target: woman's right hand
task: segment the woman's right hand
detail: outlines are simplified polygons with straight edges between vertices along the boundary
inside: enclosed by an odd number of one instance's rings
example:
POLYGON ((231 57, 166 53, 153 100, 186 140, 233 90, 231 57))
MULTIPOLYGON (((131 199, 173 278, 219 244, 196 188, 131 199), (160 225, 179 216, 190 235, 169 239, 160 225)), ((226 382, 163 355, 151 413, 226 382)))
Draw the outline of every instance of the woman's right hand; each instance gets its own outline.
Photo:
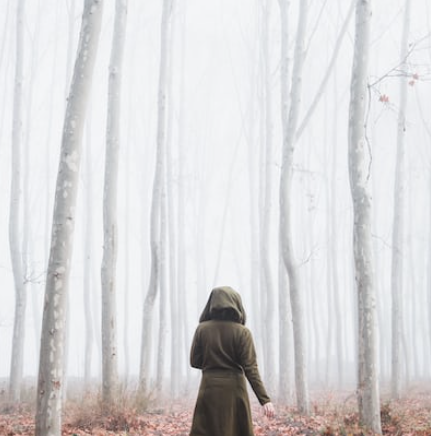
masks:
POLYGON ((275 413, 275 409, 272 403, 270 402, 269 402, 263 405, 263 406, 265 417, 266 415, 269 419, 270 418, 274 417, 275 413))

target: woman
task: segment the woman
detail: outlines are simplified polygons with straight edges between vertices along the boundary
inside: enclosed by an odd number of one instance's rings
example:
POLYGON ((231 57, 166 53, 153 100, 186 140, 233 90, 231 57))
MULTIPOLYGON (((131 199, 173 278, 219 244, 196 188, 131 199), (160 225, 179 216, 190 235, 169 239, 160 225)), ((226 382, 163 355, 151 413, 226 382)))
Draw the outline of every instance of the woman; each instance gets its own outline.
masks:
POLYGON ((250 406, 245 378, 248 380, 258 400, 263 407, 265 415, 271 418, 274 414, 274 408, 259 375, 254 344, 250 331, 245 327, 246 315, 242 304, 240 295, 230 287, 220 287, 212 290, 207 303, 201 315, 192 343, 190 357, 191 366, 202 370, 202 377, 194 413, 190 436, 254 436, 250 406))

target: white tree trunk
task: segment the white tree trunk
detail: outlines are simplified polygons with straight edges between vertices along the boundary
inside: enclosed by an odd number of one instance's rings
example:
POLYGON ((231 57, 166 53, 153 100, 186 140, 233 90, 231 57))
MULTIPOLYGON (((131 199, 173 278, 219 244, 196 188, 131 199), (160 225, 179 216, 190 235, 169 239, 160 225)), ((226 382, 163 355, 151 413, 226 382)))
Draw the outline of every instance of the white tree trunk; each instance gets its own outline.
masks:
MULTIPOLYGON (((52 216, 52 208, 51 204, 53 200, 51 183, 52 169, 51 161, 52 157, 52 142, 50 129, 47 129, 46 134, 45 165, 44 169, 45 185, 44 234, 44 249, 43 256, 44 265, 48 265, 49 249, 49 240, 52 216)), ((37 347, 35 355, 39 356, 40 352, 39 348, 40 342, 42 314, 41 310, 42 302, 42 297, 41 292, 36 293, 32 293, 33 312, 35 317, 34 322, 37 326, 35 331, 37 347)), ((58 57, 58 40, 54 41, 53 57, 50 80, 54 82, 56 75, 56 64, 58 57)), ((54 99, 55 93, 51 91, 49 98, 47 119, 52 119, 54 108, 54 99)), ((56 23, 55 32, 57 33, 60 25, 59 14, 59 6, 57 3, 56 12, 56 23)), ((65 93, 65 103, 66 101, 67 93, 65 93)))
MULTIPOLYGON (((125 197, 124 214, 123 218, 125 223, 124 235, 125 245, 124 263, 123 267, 125 272, 124 277, 124 304, 123 315, 124 319, 123 340, 124 368, 124 383, 127 388, 130 376, 130 351, 129 346, 130 323, 129 319, 130 283, 129 277, 131 268, 130 267, 130 250, 129 246, 130 240, 130 224, 129 220, 130 212, 130 192, 129 179, 127 179, 125 183, 125 197)), ((127 147, 125 151, 125 174, 130 174, 130 162, 131 160, 130 147, 127 147)), ((130 126, 128 132, 127 144, 131 144, 130 131, 130 126)), ((129 105, 129 109, 131 109, 131 105, 129 105)))
MULTIPOLYGON (((305 306, 310 310, 308 334, 309 338, 307 338, 306 343, 314 342, 314 346, 309 348, 308 361, 310 369, 314 361, 314 376, 316 381, 319 385, 323 383, 324 365, 318 364, 326 359, 321 354, 322 345, 325 341, 324 330, 325 325, 321 322, 324 318, 321 314, 321 309, 323 309, 323 305, 318 305, 317 298, 313 298, 313 290, 314 278, 316 274, 316 270, 314 262, 310 262, 308 278, 305 282, 304 288, 304 292, 306 296, 306 302, 305 306)), ((309 251, 311 252, 315 238, 312 220, 312 212, 308 211, 308 216, 304 217, 304 222, 309 230, 305 238, 308 243, 309 251)), ((325 351, 325 355, 330 355, 331 351, 329 347, 325 351)), ((328 287, 324 283, 322 277, 322 286, 328 287)))
MULTIPOLYGON (((298 267, 295 261, 292 236, 292 201, 291 188, 293 172, 293 158, 296 130, 301 100, 301 94, 302 74, 305 50, 305 32, 307 17, 308 1, 301 0, 295 49, 290 102, 290 109, 288 115, 283 107, 287 107, 288 103, 284 94, 281 102, 282 110, 283 145, 283 152, 280 183, 280 242, 284 264, 288 273, 291 305, 293 325, 296 393, 298 410, 305 414, 309 413, 309 404, 306 369, 304 333, 303 305, 298 267)), ((289 79, 286 77, 281 77, 281 81, 289 79)))
MULTIPOLYGON (((173 161, 174 147, 172 139, 172 133, 174 120, 173 113, 173 106, 171 103, 168 107, 167 124, 168 128, 167 137, 166 166, 167 223, 168 236, 168 244, 166 251, 168 260, 169 278, 166 282, 169 289, 170 319, 171 343, 170 378, 170 390, 171 398, 177 398, 179 390, 180 373, 181 366, 180 347, 180 334, 181 330, 178 291, 177 267, 178 257, 184 257, 183 252, 178 252, 177 245, 176 218, 174 180, 173 167, 173 161)), ((174 61, 170 55, 168 64, 167 83, 167 90, 168 98, 170 101, 172 94, 172 74, 174 61)), ((168 44, 171 49, 174 30, 175 19, 172 23, 172 28, 169 34, 168 44)), ((178 189, 181 182, 179 175, 178 180, 178 189)), ((183 137, 182 136, 178 141, 180 145, 183 137)), ((180 98, 185 98, 182 93, 180 98)), ((180 166, 184 163, 180 161, 180 166)), ((180 86, 184 84, 183 81, 180 86)))
MULTIPOLYGON (((340 299, 339 268, 337 256, 339 243, 338 232, 337 234, 338 224, 338 207, 336 166, 337 160, 337 133, 338 129, 337 118, 334 113, 333 140, 332 139, 333 148, 331 151, 332 161, 332 169, 330 177, 330 183, 328 183, 328 190, 327 194, 330 202, 328 206, 329 216, 328 215, 330 234, 330 241, 331 247, 329 251, 329 263, 328 267, 330 270, 333 293, 334 319, 330 320, 335 324, 335 336, 337 363, 337 373, 338 389, 342 388, 344 376, 343 365, 343 339, 345 335, 345 325, 343 322, 343 313, 340 299)), ((335 93, 337 89, 337 80, 334 80, 335 93)))
MULTIPOLYGON (((406 124, 405 117, 407 102, 407 83, 408 79, 402 74, 400 80, 400 84, 399 88, 400 96, 397 131, 397 145, 394 192, 394 211, 393 218, 392 251, 391 287, 392 295, 392 320, 391 379, 391 397, 398 400, 400 396, 401 371, 400 366, 401 322, 403 316, 402 311, 403 268, 404 218, 404 202, 405 182, 404 178, 405 154, 405 136, 406 124)), ((405 6, 403 30, 401 42, 400 61, 400 67, 401 71, 405 71, 407 64, 407 57, 409 48, 408 41, 410 22, 410 0, 405 0, 405 6)))
MULTIPOLYGON (((188 342, 187 320, 188 309, 186 303, 186 272, 187 266, 186 257, 184 253, 186 249, 185 200, 186 176, 184 170, 185 166, 186 148, 186 137, 185 133, 186 117, 186 106, 185 102, 186 90, 185 80, 186 32, 185 11, 184 8, 182 14, 183 19, 181 23, 181 55, 179 103, 178 136, 178 181, 177 212, 177 225, 178 239, 176 247, 177 275, 177 311, 176 311, 178 331, 172 349, 176 343, 178 348, 172 351, 172 357, 178 359, 172 366, 172 372, 176 372, 180 373, 185 367, 187 374, 190 374, 190 366, 184 363, 189 361, 182 358, 181 350, 188 350, 187 346, 188 342)), ((172 379, 172 393, 176 396, 180 375, 172 379)))
POLYGON ((167 269, 168 232, 167 225, 167 214, 166 181, 166 176, 163 180, 161 204, 161 213, 160 211, 161 221, 160 250, 160 288, 159 311, 159 328, 157 353, 156 388, 159 394, 163 391, 163 387, 164 370, 166 354, 165 356, 166 343, 167 323, 167 269))
MULTIPOLYGON (((73 51, 73 46, 75 38, 75 17, 74 13, 76 4, 75 5, 75 0, 72 0, 70 5, 68 25, 68 46, 66 66, 65 98, 67 99, 67 94, 70 87, 70 78, 72 73, 73 51)), ((63 402, 65 402, 67 395, 68 372, 69 350, 70 324, 68 320, 70 315, 69 306, 69 295, 67 294, 65 322, 65 332, 64 355, 63 363, 64 361, 63 390, 63 402)))
MULTIPOLYGON (((290 297, 288 280, 285 266, 283 261, 281 245, 281 238, 279 244, 279 327, 279 391, 280 400, 286 403, 289 401, 292 395, 291 381, 292 365, 292 328, 290 304, 290 297)), ((281 92, 281 100, 282 104, 281 111, 281 117, 282 121, 287 120, 288 116, 289 86, 288 76, 289 78, 289 14, 290 0, 279 0, 281 29, 281 78, 280 82, 281 92)))
POLYGON ((127 10, 127 0, 116 0, 115 20, 109 69, 108 100, 104 192, 103 206, 104 236, 104 241, 102 265, 101 271, 102 289, 102 390, 103 402, 107 405, 114 403, 117 389, 118 377, 116 293, 116 272, 118 241, 117 216, 117 193, 118 165, 120 141, 120 119, 122 70, 127 10))
POLYGON ((11 401, 19 403, 23 371, 24 341, 25 332, 26 290, 24 283, 21 237, 21 161, 21 153, 23 133, 22 129, 23 119, 22 107, 23 63, 24 0, 17 1, 16 18, 16 53, 13 110, 12 143, 12 171, 10 201, 9 228, 9 243, 15 290, 15 309, 9 387, 9 396, 11 401))
POLYGON ((290 302, 289 287, 287 274, 280 247, 279 260, 279 319, 279 395, 280 401, 286 404, 289 403, 293 395, 292 382, 293 367, 292 366, 293 357, 292 324, 292 316, 290 302))
POLYGON ((266 385, 270 391, 275 390, 275 364, 276 362, 274 344, 275 321, 274 312, 275 302, 273 272, 271 271, 270 254, 270 240, 272 197, 273 142, 272 97, 272 81, 270 64, 269 39, 270 1, 266 1, 262 19, 263 25, 262 40, 262 44, 264 68, 264 90, 265 98, 264 125, 265 137, 263 142, 263 169, 262 174, 263 178, 260 182, 262 186, 261 190, 263 197, 263 207, 260 212, 261 216, 260 246, 261 254, 261 264, 262 272, 261 276, 262 290, 262 297, 265 303, 264 308, 264 342, 265 346, 264 363, 266 385))
MULTIPOLYGON (((258 180, 260 176, 259 168, 260 164, 260 142, 257 136, 258 120, 261 112, 257 110, 262 102, 262 97, 256 99, 256 95, 260 85, 259 69, 262 69, 259 54, 255 58, 251 58, 249 70, 250 74, 247 107, 249 110, 247 120, 247 125, 245 130, 246 140, 249 147, 247 154, 248 164, 247 168, 249 193, 250 247, 250 286, 253 290, 251 294, 251 301, 252 313, 250 318, 253 320, 254 330, 254 337, 257 349, 261 351, 262 345, 262 333, 260 327, 261 320, 260 311, 260 267, 259 234, 258 226, 259 220, 259 196, 255 195, 258 190, 258 180)), ((259 47, 261 43, 260 38, 256 39, 255 44, 256 46, 253 52, 260 53, 259 47)), ((254 6, 255 9, 260 10, 260 1, 256 0, 254 6)))
POLYGON ((370 168, 371 150, 366 138, 365 125, 365 115, 367 95, 367 80, 371 15, 371 0, 357 0, 356 9, 356 23, 354 53, 351 82, 351 90, 349 114, 349 170, 354 219, 353 238, 356 283, 358 299, 358 384, 357 391, 360 419, 363 424, 377 433, 381 433, 378 377, 377 373, 376 352, 375 300, 372 241, 371 236, 371 223, 370 168))
MULTIPOLYGON (((248 153, 248 166, 250 206, 249 210, 250 228, 250 245, 251 249, 250 264, 250 285, 253 289, 252 296, 252 317, 255 327, 255 337, 256 347, 260 347, 262 343, 262 336, 260 326, 260 288, 260 260, 258 230, 258 215, 259 211, 258 202, 256 197, 257 188, 258 160, 256 157, 260 154, 256 152, 256 146, 255 142, 257 142, 254 138, 250 137, 249 141, 250 149, 248 153)), ((250 136, 253 135, 252 129, 256 120, 252 116, 249 123, 251 132, 250 136)))
POLYGON ((165 152, 166 120, 166 101, 167 67, 168 52, 167 47, 169 31, 169 23, 172 7, 172 0, 164 0, 163 5, 161 28, 161 50, 159 74, 158 105, 157 143, 156 162, 153 184, 151 210, 151 220, 150 224, 151 228, 150 240, 151 248, 151 267, 149 284, 143 307, 143 319, 141 345, 141 353, 139 377, 140 390, 145 393, 148 389, 151 348, 151 334, 153 319, 153 312, 154 304, 160 282, 160 271, 161 203, 165 152))
POLYGON ((30 149, 31 139, 30 139, 33 102, 34 88, 34 82, 36 65, 36 59, 38 59, 38 49, 41 15, 38 9, 32 44, 30 48, 31 56, 31 65, 28 84, 28 97, 26 103, 27 111, 25 122, 26 126, 24 144, 22 155, 23 159, 22 172, 23 170, 23 195, 22 248, 22 274, 23 274, 26 298, 30 295, 32 299, 33 309, 32 313, 33 317, 34 332, 36 341, 36 355, 39 355, 39 347, 41 319, 40 305, 38 303, 39 292, 33 281, 34 274, 32 261, 34 250, 34 241, 32 235, 32 222, 30 214, 31 207, 30 194, 30 176, 31 172, 30 153, 30 149))
POLYGON ((78 52, 65 117, 56 189, 50 253, 47 275, 43 316, 37 396, 36 424, 35 431, 36 436, 60 436, 61 431, 62 388, 63 382, 65 317, 73 244, 73 232, 75 222, 79 169, 83 128, 97 50, 102 18, 103 4, 100 0, 85 0, 78 52))
MULTIPOLYGON (((411 298, 403 300, 402 295, 400 300, 401 304, 404 309, 402 319, 406 318, 403 323, 407 331, 408 343, 409 346, 406 352, 411 363, 412 369, 412 379, 417 381, 420 377, 420 360, 419 356, 420 352, 419 336, 417 333, 420 329, 420 325, 417 325, 420 321, 418 310, 420 292, 412 292, 411 298), (403 304, 405 300, 408 304, 403 304)), ((415 262, 414 250, 412 246, 412 238, 410 238, 409 242, 411 253, 408 257, 408 265, 409 275, 407 288, 414 290, 420 290, 422 281, 418 276, 418 262, 415 262)), ((409 227, 408 234, 413 235, 413 220, 409 219, 408 223, 409 227)), ((408 196, 408 210, 413 210, 412 195, 408 196)))
POLYGON ((84 265, 83 288, 83 302, 84 312, 85 334, 84 369, 84 380, 85 386, 88 390, 91 380, 91 367, 93 351, 94 334, 92 320, 91 297, 93 290, 93 284, 91 271, 94 264, 93 259, 93 232, 94 228, 93 223, 93 202, 92 195, 93 191, 91 158, 90 147, 90 129, 88 123, 86 125, 87 136, 86 143, 86 153, 85 157, 86 169, 85 210, 85 228, 83 245, 84 247, 84 257, 85 261, 84 265))

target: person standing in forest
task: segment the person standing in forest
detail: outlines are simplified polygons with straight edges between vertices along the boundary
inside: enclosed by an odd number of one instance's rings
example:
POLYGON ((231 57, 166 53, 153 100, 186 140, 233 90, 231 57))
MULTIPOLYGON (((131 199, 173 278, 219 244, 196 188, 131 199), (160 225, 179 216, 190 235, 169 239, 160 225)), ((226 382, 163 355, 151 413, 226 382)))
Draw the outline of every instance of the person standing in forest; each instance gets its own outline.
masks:
POLYGON ((250 404, 245 379, 248 380, 267 417, 274 417, 274 407, 267 393, 259 373, 253 339, 250 330, 245 327, 246 317, 240 295, 230 287, 219 287, 212 290, 207 303, 200 317, 198 326, 193 339, 190 355, 191 366, 202 370, 202 377, 194 412, 190 436, 254 436, 250 404))

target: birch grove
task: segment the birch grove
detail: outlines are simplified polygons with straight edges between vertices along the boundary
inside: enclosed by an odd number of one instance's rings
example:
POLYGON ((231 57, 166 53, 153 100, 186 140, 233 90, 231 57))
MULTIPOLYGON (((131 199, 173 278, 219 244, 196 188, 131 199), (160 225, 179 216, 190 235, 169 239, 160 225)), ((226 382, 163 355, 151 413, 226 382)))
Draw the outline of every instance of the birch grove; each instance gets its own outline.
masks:
POLYGON ((345 398, 344 407, 357 400, 352 418, 362 431, 387 432, 389 424, 383 418, 431 381, 431 266, 430 125, 428 105, 431 95, 429 0, 355 0, 332 2, 249 0, 210 2, 67 0, 61 4, 20 0, 0 3, 0 217, 0 357, 0 407, 20 412, 36 401, 36 435, 57 435, 68 430, 76 409, 112 423, 118 413, 190 410, 202 375, 189 363, 192 334, 212 287, 231 286, 241 294, 255 343, 258 366, 270 397, 277 407, 294 407, 307 423, 322 398, 345 398))

